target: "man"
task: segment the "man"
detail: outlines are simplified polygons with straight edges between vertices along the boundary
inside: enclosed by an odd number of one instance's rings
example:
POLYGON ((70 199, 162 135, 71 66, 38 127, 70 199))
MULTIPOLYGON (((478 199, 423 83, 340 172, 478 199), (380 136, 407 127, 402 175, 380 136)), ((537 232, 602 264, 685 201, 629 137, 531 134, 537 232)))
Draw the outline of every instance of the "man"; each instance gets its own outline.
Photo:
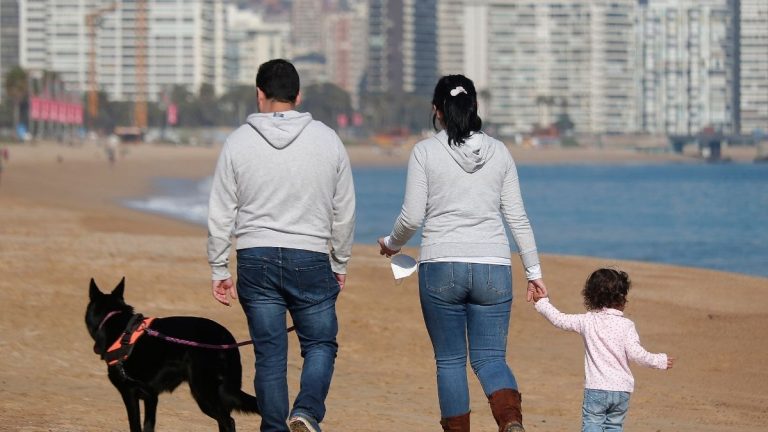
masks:
POLYGON ((261 431, 316 432, 325 414, 325 401, 330 385, 337 348, 336 298, 345 285, 347 263, 350 257, 355 217, 355 196, 348 156, 337 134, 307 113, 300 113, 294 110, 301 100, 299 75, 291 63, 277 58, 259 66, 256 81, 259 113, 250 115, 246 123, 229 136, 221 152, 213 181, 209 205, 208 259, 212 269, 212 294, 221 304, 229 305, 229 297, 239 299, 247 318, 255 353, 255 390, 262 416, 261 431), (300 381, 300 390, 289 413, 287 378, 287 347, 286 310, 291 314, 304 360, 300 381), (237 284, 236 289, 227 268, 232 234, 237 238, 237 284))

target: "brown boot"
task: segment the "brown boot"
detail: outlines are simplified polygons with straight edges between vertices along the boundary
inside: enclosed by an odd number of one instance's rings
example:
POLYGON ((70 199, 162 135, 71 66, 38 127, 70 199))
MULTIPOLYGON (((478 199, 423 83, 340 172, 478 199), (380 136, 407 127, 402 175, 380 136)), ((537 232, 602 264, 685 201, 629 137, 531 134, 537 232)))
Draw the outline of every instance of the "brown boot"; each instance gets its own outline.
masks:
POLYGON ((440 422, 444 432, 470 432, 470 413, 468 412, 462 415, 444 418, 441 419, 440 422))
POLYGON ((490 395, 489 400, 490 405, 493 416, 499 426, 499 432, 525 432, 522 423, 521 400, 521 395, 517 390, 509 389, 501 389, 490 395))

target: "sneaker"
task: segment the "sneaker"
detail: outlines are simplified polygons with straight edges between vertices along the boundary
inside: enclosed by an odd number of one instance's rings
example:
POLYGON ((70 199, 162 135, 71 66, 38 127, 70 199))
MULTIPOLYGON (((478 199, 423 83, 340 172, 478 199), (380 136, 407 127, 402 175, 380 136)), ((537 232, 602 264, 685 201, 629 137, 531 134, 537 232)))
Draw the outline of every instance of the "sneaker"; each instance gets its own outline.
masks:
POLYGON ((289 428, 291 432, 320 432, 319 426, 316 422, 309 418, 301 414, 295 414, 289 419, 288 424, 289 428))

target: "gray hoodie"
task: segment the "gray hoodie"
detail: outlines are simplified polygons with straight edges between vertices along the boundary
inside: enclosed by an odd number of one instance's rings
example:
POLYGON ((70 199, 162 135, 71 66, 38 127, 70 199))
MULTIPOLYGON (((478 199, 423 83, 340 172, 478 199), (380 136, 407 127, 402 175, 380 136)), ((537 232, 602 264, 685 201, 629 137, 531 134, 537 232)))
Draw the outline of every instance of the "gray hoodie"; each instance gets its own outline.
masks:
POLYGON ((462 146, 449 146, 447 134, 442 131, 433 137, 417 143, 412 152, 409 162, 405 196, 401 212, 390 235, 390 241, 396 250, 402 247, 423 223, 420 261, 449 257, 487 257, 510 258, 510 248, 502 220, 502 214, 510 228, 525 268, 540 264, 532 230, 524 208, 514 161, 503 143, 483 133, 472 134, 462 146))
POLYGON ((351 250, 355 220, 355 194, 348 156, 341 141, 334 131, 318 121, 314 121, 309 113, 287 112, 251 114, 246 123, 231 134, 222 148, 214 176, 209 203, 208 234, 208 257, 214 281, 229 278, 228 265, 232 233, 237 238, 237 249, 255 247, 284 247, 329 253, 333 272, 345 273, 351 250))

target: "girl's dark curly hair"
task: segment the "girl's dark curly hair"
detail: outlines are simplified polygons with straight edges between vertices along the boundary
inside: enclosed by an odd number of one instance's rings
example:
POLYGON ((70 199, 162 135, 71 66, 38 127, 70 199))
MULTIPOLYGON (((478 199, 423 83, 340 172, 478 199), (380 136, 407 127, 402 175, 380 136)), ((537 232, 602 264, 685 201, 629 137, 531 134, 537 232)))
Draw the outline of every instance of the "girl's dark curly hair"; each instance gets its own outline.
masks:
POLYGON ((619 309, 623 308, 627 301, 626 299, 631 282, 627 273, 622 271, 608 268, 602 268, 593 272, 586 281, 582 294, 584 298, 584 304, 588 310, 598 310, 604 308, 612 308, 619 309))

